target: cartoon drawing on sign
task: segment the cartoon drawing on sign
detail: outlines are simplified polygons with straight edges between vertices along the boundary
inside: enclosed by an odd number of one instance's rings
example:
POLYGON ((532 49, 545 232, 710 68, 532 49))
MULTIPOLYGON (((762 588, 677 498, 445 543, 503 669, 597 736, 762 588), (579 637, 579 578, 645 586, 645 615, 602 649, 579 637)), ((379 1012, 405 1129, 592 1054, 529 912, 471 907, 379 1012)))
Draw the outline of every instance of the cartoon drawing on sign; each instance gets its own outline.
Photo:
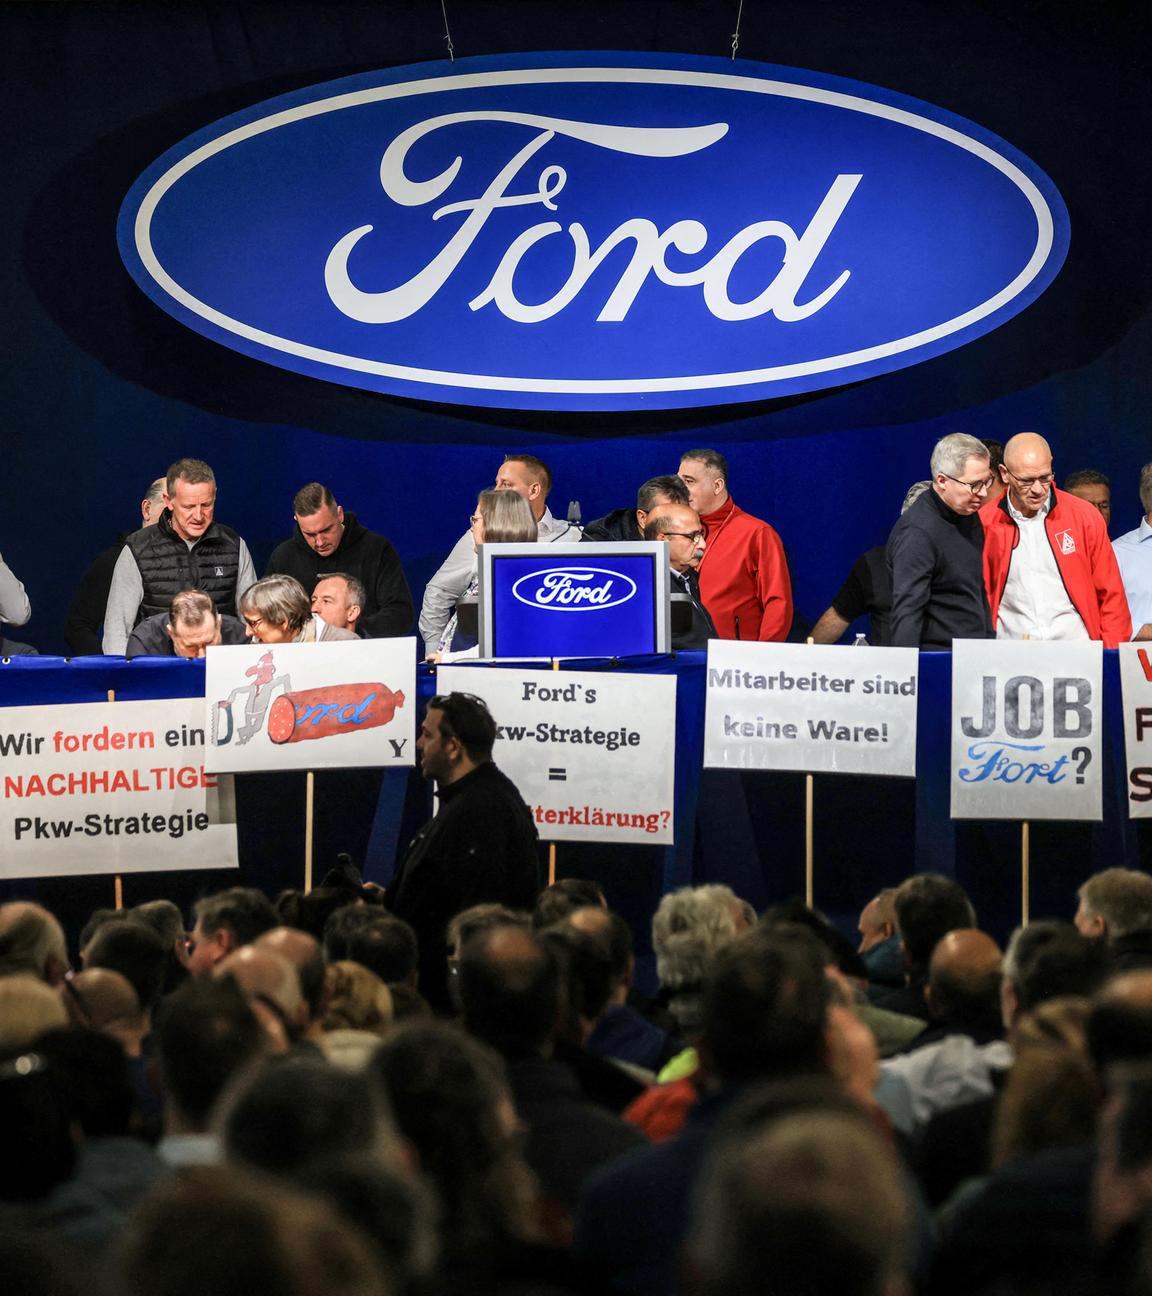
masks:
POLYGON ((226 699, 217 703, 216 716, 225 715, 227 719, 226 731, 221 735, 217 724, 212 736, 213 745, 224 746, 235 740, 237 746, 244 745, 266 726, 268 738, 277 745, 356 732, 387 725, 405 702, 404 694, 378 682, 335 685, 293 692, 289 673, 277 674, 270 650, 244 673, 252 678, 252 684, 236 686, 226 699), (234 707, 240 697, 244 698, 244 723, 237 729, 234 723, 234 707), (273 702, 273 693, 278 685, 282 690, 273 702))
POLYGON ((389 724, 405 700, 403 692, 394 692, 382 683, 365 683, 316 688, 295 693, 287 692, 273 702, 268 719, 268 734, 273 743, 281 744, 352 733, 389 724))
POLYGON ((256 664, 245 671, 245 677, 252 677, 252 684, 236 686, 227 699, 219 701, 216 714, 217 722, 213 728, 212 739, 214 745, 221 746, 230 744, 235 736, 237 746, 245 745, 261 729, 270 704, 274 688, 279 684, 286 693, 291 689, 291 679, 287 674, 276 676, 271 650, 262 655, 256 664), (236 730, 234 722, 234 705, 241 695, 246 699, 244 706, 244 723, 236 730), (222 738, 219 731, 219 720, 221 713, 226 717, 227 727, 222 738))

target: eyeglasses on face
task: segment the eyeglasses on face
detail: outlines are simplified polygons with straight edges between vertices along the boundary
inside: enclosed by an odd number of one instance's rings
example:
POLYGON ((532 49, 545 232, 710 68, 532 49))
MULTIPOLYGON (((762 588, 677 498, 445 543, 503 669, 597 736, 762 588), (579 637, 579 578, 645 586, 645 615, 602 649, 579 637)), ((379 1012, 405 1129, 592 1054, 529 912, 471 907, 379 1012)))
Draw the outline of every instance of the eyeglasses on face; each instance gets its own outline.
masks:
POLYGON ((947 473, 940 474, 954 482, 967 488, 973 495, 977 495, 990 489, 994 482, 995 478, 990 476, 975 482, 964 481, 947 473))
POLYGON ((690 539, 694 541, 703 540, 705 537, 705 533, 702 529, 690 533, 670 531, 660 533, 665 536, 677 536, 690 539))
POLYGON ((1005 467, 1005 470, 1017 485, 1026 489, 1034 485, 1040 485, 1046 487, 1050 486, 1054 480, 1054 474, 1050 472, 1033 477, 1020 477, 1013 473, 1005 467))

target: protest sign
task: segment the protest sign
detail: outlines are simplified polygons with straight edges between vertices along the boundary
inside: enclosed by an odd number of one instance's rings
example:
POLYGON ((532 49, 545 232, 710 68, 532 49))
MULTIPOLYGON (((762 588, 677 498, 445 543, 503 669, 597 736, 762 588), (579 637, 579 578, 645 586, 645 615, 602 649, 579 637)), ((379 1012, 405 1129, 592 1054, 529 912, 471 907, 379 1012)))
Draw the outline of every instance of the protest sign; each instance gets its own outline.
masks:
POLYGON ((1133 643, 1123 643, 1119 647, 1122 699, 1124 717, 1129 813, 1130 818, 1152 817, 1152 647, 1133 643))
POLYGON ((207 651, 204 726, 207 737, 206 767, 211 771, 306 770, 367 766, 411 766, 414 762, 415 726, 415 647, 412 638, 348 642, 226 646, 214 646, 207 651))
POLYGON ((1102 692, 1102 645, 1098 642, 957 640, 953 647, 951 817, 1024 820, 1098 820, 1102 818, 1100 717, 1102 692))
POLYGON ((238 867, 232 779, 218 779, 204 771, 203 705, 200 699, 8 707, 0 711, 0 878, 238 867))
POLYGON ((439 693, 469 692, 484 699, 498 724, 494 761, 513 780, 530 808, 542 839, 556 841, 606 841, 669 845, 673 840, 676 680, 673 676, 509 669, 483 669, 443 666, 436 672, 439 693))
POLYGON ((919 653, 909 649, 807 645, 711 640, 708 649, 704 767, 755 770, 784 770, 914 776, 919 653))

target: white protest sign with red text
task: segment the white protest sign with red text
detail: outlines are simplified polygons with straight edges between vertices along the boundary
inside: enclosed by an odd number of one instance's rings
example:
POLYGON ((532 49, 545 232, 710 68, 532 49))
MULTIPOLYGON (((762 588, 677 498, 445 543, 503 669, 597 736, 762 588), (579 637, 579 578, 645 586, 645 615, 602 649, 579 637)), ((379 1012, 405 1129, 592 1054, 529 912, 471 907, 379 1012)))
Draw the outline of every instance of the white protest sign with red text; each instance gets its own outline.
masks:
POLYGON ((0 877, 13 878, 100 873, 238 867, 232 780, 205 773, 204 761, 203 703, 199 698, 3 708, 0 715, 0 877))
POLYGON ((1119 654, 1125 734, 1129 815, 1133 818, 1152 817, 1152 647, 1134 643, 1124 643, 1119 646, 1119 654))
POLYGON ((437 691, 474 693, 486 702, 498 726, 494 755, 495 764, 518 786, 544 840, 605 841, 663 845, 673 844, 676 681, 674 676, 440 666, 437 672, 437 691))

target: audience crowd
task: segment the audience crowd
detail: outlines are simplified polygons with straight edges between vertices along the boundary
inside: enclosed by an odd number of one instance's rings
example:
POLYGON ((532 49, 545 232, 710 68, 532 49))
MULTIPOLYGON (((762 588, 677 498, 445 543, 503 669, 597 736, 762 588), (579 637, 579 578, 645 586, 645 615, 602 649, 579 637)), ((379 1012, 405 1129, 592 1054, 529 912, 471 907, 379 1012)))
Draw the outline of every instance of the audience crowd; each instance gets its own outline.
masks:
POLYGON ((92 914, 71 951, 58 919, 31 900, 0 904, 0 1262, 7 1290, 22 1296, 449 1296, 456 1293, 754 1296, 1068 1293, 1142 1296, 1152 1290, 1152 876, 1110 868, 1082 885, 1073 922, 1043 919, 1016 930, 1003 954, 954 880, 923 873, 872 899, 861 914, 859 944, 799 900, 756 913, 726 886, 689 887, 663 897, 650 928, 660 986, 652 998, 637 988, 632 933, 596 883, 568 877, 538 892, 530 912, 484 902, 453 915, 438 950, 450 996, 437 1012, 420 990, 429 953, 378 890, 341 870, 309 895, 235 887, 203 897, 188 916, 166 900, 92 914))

